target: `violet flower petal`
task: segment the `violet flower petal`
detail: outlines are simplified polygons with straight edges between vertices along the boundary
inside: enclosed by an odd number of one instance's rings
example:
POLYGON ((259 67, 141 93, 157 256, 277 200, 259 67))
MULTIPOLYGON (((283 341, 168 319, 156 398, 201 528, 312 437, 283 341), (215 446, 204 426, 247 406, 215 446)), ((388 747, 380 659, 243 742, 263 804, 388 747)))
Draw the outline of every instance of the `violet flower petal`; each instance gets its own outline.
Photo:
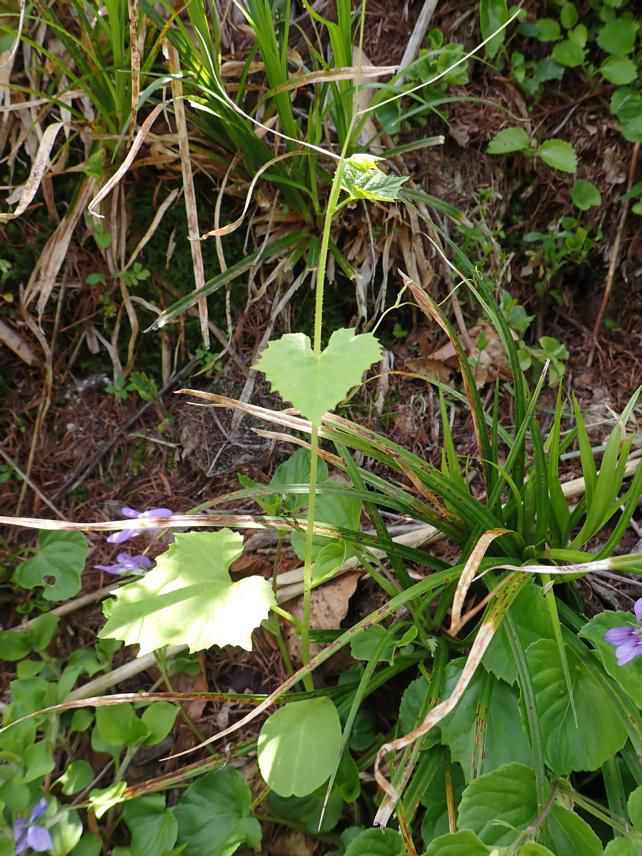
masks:
POLYGON ((613 628, 607 631, 604 637, 605 641, 615 645, 618 645, 632 638, 635 638, 635 628, 630 626, 619 627, 613 628))
POLYGON ((138 536, 140 534, 140 530, 128 529, 123 529, 123 530, 116 532, 111 535, 106 539, 108 543, 117 544, 123 543, 131 538, 138 536))
POLYGON ((34 807, 31 812, 30 817, 30 823, 32 823, 39 819, 46 811, 48 807, 48 801, 43 796, 34 807))
POLYGON ((635 603, 633 608, 636 618, 638 622, 642 622, 642 598, 639 598, 635 603))
POLYGON ((120 564, 106 565, 98 564, 93 566, 95 570, 96 569, 114 575, 118 575, 122 574, 124 569, 120 564))
POLYGON ((53 842, 49 830, 42 826, 38 825, 34 825, 29 827, 27 834, 27 838, 28 846, 36 852, 42 853, 53 849, 53 842))
POLYGON ((126 506, 121 508, 121 512, 124 517, 131 519, 135 519, 139 517, 141 513, 130 507, 126 506))
POLYGON ((140 514, 139 517, 145 519, 170 516, 174 513, 171 509, 165 508, 152 508, 140 514))
POLYGON ((619 666, 624 665, 642 653, 642 642, 638 639, 631 639, 616 648, 616 653, 619 666))

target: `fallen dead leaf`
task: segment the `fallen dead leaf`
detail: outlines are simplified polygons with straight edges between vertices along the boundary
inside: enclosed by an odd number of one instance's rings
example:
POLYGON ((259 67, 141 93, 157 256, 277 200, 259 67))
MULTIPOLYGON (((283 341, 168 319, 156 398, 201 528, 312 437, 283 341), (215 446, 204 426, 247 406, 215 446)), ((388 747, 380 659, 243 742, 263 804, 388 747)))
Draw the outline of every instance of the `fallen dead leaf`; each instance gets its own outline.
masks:
MULTIPOLYGON (((311 592, 311 628, 322 630, 339 628, 348 611, 350 599, 354 593, 361 574, 356 572, 345 574, 320 586, 311 592)), ((298 663, 301 661, 301 647, 300 638, 292 626, 288 624, 284 633, 286 645, 292 660, 298 663)), ((298 619, 303 621, 303 597, 299 596, 295 599, 286 603, 284 607, 298 619)), ((312 657, 320 650, 322 646, 312 644, 309 649, 312 657)))

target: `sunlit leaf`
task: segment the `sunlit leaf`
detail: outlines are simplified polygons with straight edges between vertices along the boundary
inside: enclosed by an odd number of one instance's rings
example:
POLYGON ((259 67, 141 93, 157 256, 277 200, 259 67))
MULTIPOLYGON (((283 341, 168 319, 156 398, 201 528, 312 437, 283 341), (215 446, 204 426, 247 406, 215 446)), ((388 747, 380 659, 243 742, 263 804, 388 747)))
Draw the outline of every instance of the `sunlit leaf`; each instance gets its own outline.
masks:
POLYGON ((398 198, 402 185, 408 180, 408 176, 397 176, 384 173, 377 165, 381 158, 369 155, 356 154, 345 160, 341 186, 352 198, 385 201, 393 201, 398 198))
POLYGON ((157 558, 155 568, 140 579, 119 589, 108 620, 99 635, 123 640, 126 644, 139 644, 141 655, 169 644, 187 644, 192 652, 216 645, 236 645, 251 650, 251 633, 267 615, 274 602, 272 589, 268 581, 258 576, 247 577, 236 582, 231 581, 228 568, 242 553, 242 536, 225 529, 215 532, 192 532, 175 535, 175 541, 166 552, 157 558))
POLYGON ((353 329, 340 329, 333 333, 325 350, 318 354, 313 353, 309 337, 301 333, 283 335, 281 339, 271 342, 262 353, 256 365, 266 376, 275 390, 313 423, 318 424, 325 413, 333 409, 355 385, 361 383, 363 372, 381 357, 381 346, 371 333, 357 335, 353 329))

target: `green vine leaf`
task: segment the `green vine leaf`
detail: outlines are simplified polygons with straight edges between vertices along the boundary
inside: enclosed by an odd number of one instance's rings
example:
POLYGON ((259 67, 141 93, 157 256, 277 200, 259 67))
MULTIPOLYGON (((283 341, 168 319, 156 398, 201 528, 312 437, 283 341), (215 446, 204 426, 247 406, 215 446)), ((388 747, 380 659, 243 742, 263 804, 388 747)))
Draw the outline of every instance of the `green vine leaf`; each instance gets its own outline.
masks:
POLYGON ((393 201, 398 199, 400 191, 404 183, 408 180, 408 176, 397 176, 384 173, 376 164, 383 158, 365 154, 355 154, 345 161, 341 184, 342 188, 354 199, 365 199, 373 201, 393 201))
POLYGON ((301 333, 287 334, 277 341, 270 342, 261 355, 255 367, 264 373, 274 389, 287 401, 291 402, 295 408, 314 424, 319 424, 325 413, 331 410, 344 398, 351 388, 360 383, 365 370, 381 358, 381 346, 372 333, 358 334, 352 329, 339 329, 333 333, 325 350, 320 355, 313 352, 309 337, 301 333))
POLYGON ((191 652, 217 645, 236 645, 251 651, 251 633, 267 615, 275 601, 269 581, 255 575, 233 583, 228 568, 242 553, 242 537, 224 528, 217 532, 192 532, 177 535, 166 553, 157 558, 156 567, 141 579, 123 587, 118 592, 107 622, 100 632, 100 636, 120 639, 126 643, 140 645, 139 656, 169 644, 187 644, 191 652))

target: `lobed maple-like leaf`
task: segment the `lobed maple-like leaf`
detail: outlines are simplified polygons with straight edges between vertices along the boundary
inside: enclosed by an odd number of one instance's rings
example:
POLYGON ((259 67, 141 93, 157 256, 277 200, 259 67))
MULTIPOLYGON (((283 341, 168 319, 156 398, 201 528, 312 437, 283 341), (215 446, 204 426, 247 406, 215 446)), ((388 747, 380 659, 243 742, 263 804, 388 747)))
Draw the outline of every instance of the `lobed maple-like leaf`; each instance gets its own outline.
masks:
POLYGON ((216 532, 192 532, 175 535, 175 541, 164 554, 157 558, 156 567, 142 578, 119 589, 107 622, 100 632, 100 636, 120 639, 127 644, 139 644, 139 656, 170 644, 187 644, 191 652, 217 645, 236 645, 251 651, 251 633, 268 614, 275 602, 270 582, 259 576, 248 577, 233 583, 228 570, 231 564, 242 553, 242 537, 226 528, 216 532))

